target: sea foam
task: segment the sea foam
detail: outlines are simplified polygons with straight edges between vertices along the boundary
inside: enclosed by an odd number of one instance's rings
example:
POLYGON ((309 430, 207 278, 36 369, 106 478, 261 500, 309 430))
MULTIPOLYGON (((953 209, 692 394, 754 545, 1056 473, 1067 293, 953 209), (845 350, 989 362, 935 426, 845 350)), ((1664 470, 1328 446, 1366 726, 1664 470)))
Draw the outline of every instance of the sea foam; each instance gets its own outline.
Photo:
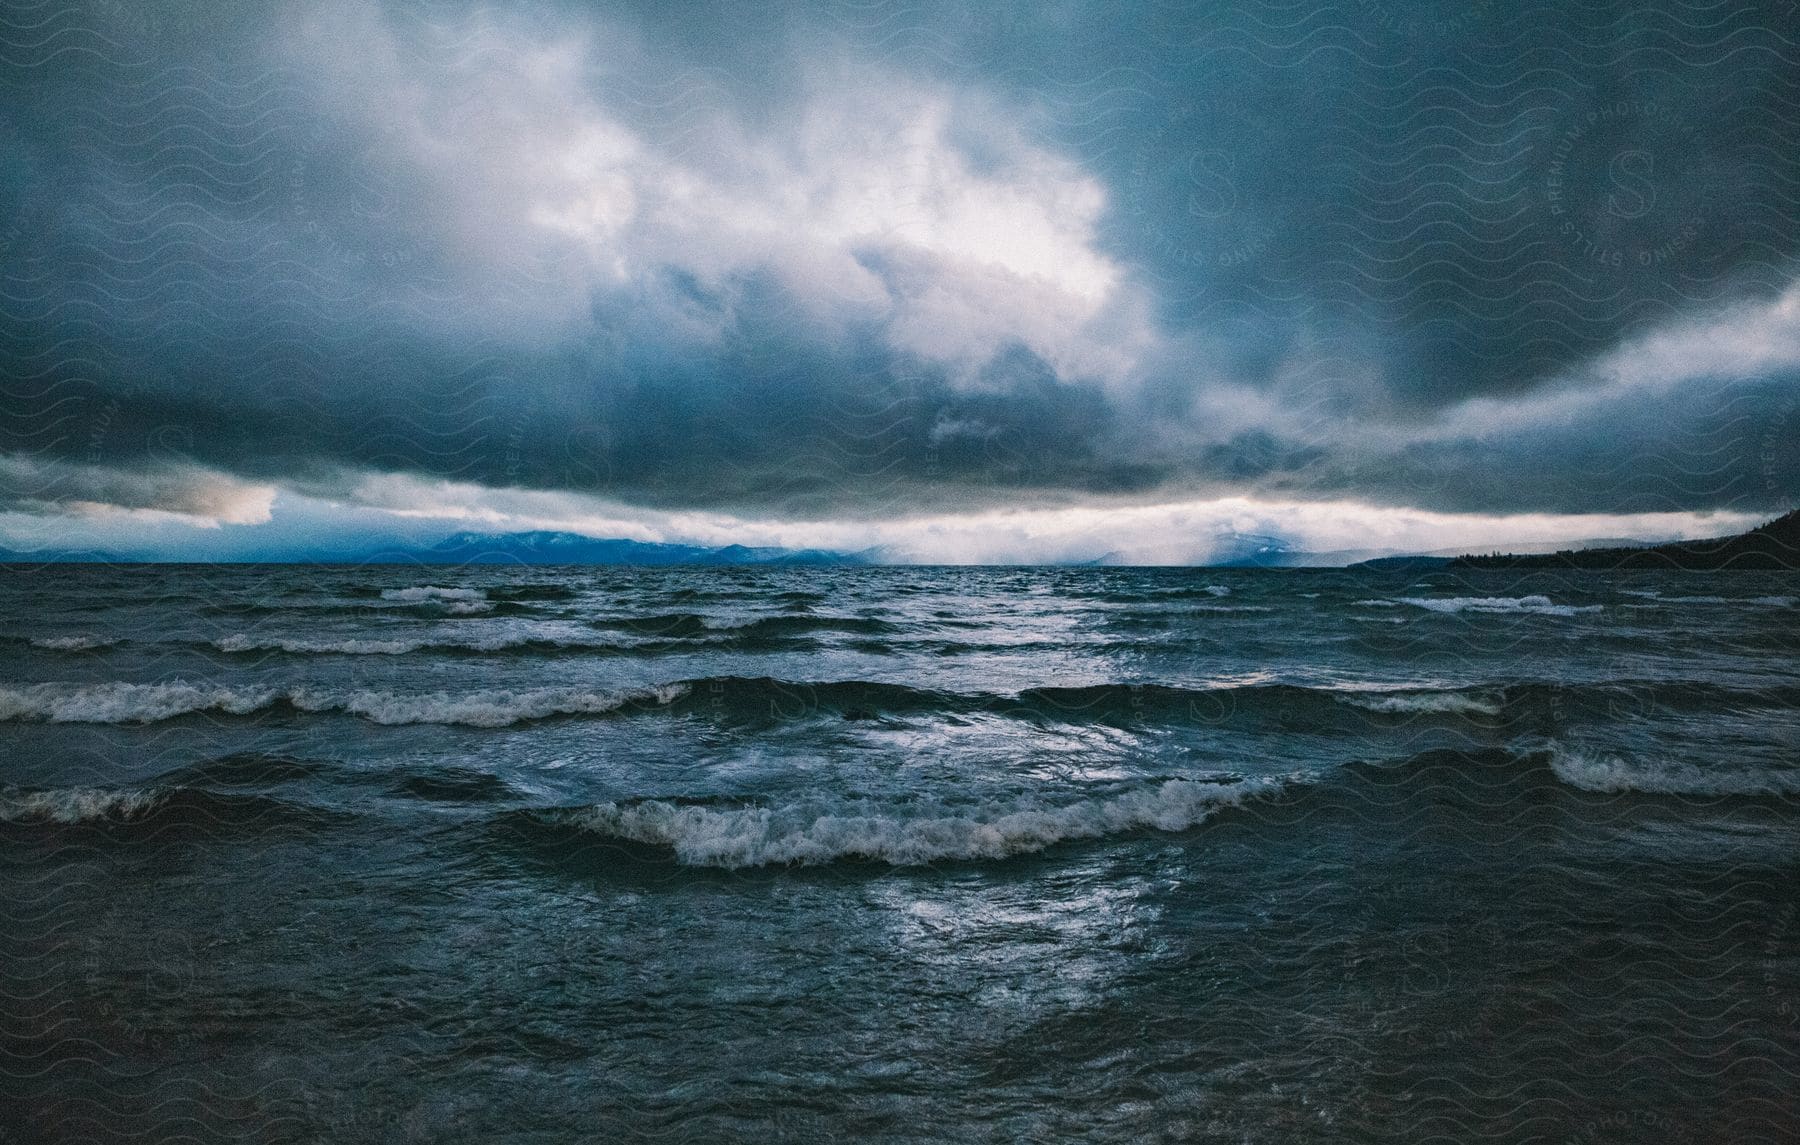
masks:
POLYGON ((1441 613, 1453 614, 1463 612, 1532 614, 1558 616, 1570 616, 1601 611, 1600 605, 1577 606, 1556 604, 1544 595, 1529 595, 1521 597, 1457 597, 1447 598, 1403 597, 1392 603, 1409 605, 1441 613))
POLYGON ((295 707, 308 712, 340 711, 361 716, 379 724, 448 724, 479 727, 497 727, 556 716, 605 714, 635 703, 667 704, 688 692, 685 684, 674 684, 641 691, 610 692, 574 687, 510 690, 501 689, 457 694, 446 693, 406 694, 369 690, 342 693, 325 690, 297 689, 288 695, 295 707))
POLYGON ((412 587, 383 589, 380 595, 383 600, 405 604, 434 604, 444 606, 445 610, 455 615, 467 615, 491 611, 494 606, 483 589, 427 585, 412 587))
POLYGON ((1358 693, 1340 694, 1337 699, 1341 702, 1370 711, 1391 714, 1425 714, 1429 713, 1498 715, 1502 711, 1503 701, 1497 697, 1479 696, 1455 692, 1398 692, 1394 693, 1358 693))
POLYGON ((213 646, 226 653, 241 653, 266 651, 299 654, 342 654, 359 655, 376 654, 397 655, 416 651, 431 646, 432 642, 420 639, 408 640, 393 640, 358 638, 330 639, 287 637, 258 637, 239 634, 214 640, 213 646))
POLYGON ((161 793, 153 791, 117 790, 90 788, 67 788, 55 790, 18 792, 0 792, 0 821, 70 824, 130 818, 150 810, 162 799, 161 793))
POLYGON ((108 647, 117 641, 90 635, 69 635, 63 636, 31 638, 30 642, 31 646, 41 649, 66 652, 95 650, 108 647))
POLYGON ((683 865, 734 868, 788 864, 820 864, 842 859, 866 859, 904 866, 951 860, 994 859, 1040 851, 1057 843, 1147 829, 1174 832, 1193 828, 1220 808, 1278 788, 1273 780, 1253 780, 1222 784, 1169 780, 1152 787, 1100 799, 1060 804, 1025 797, 952 808, 932 804, 912 814, 854 804, 723 808, 675 804, 658 800, 595 805, 572 816, 573 825, 600 835, 669 848, 683 865))
POLYGON ((371 690, 339 690, 305 687, 291 689, 207 687, 176 681, 162 684, 109 683, 90 685, 50 683, 0 688, 0 720, 28 720, 61 723, 150 723, 190 714, 211 712, 242 717, 284 702, 306 712, 341 712, 360 716, 380 724, 448 724, 493 728, 551 716, 604 714, 632 704, 668 704, 688 691, 684 683, 642 690, 617 692, 575 687, 410 694, 371 690))
POLYGON ((598 650, 628 648, 630 644, 614 641, 569 641, 517 633, 495 633, 481 635, 427 636, 393 639, 346 637, 328 638, 280 636, 231 635, 214 641, 213 646, 226 653, 276 652, 300 655, 403 655, 423 651, 462 652, 496 652, 527 648, 578 649, 587 648, 598 650))
POLYGON ((1786 771, 1701 768, 1689 763, 1664 759, 1631 760, 1571 745, 1558 745, 1551 750, 1550 767, 1559 780, 1582 790, 1599 793, 1638 793, 1704 796, 1800 795, 1800 770, 1786 771))
POLYGON ((278 694, 272 689, 204 686, 177 681, 159 684, 138 684, 115 682, 86 685, 47 683, 18 686, 0 686, 0 720, 37 720, 58 723, 149 723, 207 710, 233 715, 246 715, 270 704, 278 694))
POLYGON ((380 594, 382 599, 410 603, 441 601, 475 602, 486 600, 486 593, 481 589, 427 585, 411 587, 383 589, 380 594))

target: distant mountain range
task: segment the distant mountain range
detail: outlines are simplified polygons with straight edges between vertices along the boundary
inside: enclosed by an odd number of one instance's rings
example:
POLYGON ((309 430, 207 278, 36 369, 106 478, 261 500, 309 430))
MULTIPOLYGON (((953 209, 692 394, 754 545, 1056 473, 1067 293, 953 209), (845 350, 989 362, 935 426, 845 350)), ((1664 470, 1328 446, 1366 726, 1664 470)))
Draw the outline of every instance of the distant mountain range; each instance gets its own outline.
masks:
MULTIPOLYGON (((1316 568, 1365 567, 1436 567, 1444 565, 1465 554, 1465 550, 1458 548, 1438 549, 1421 552, 1390 548, 1381 548, 1311 551, 1287 549, 1277 542, 1250 552, 1234 552, 1209 562, 1209 567, 1316 568)), ((1569 542, 1517 542, 1508 546, 1522 554, 1548 554, 1556 551, 1569 542)), ((1615 546, 1632 546, 1638 542, 1616 538, 1598 538, 1576 542, 1581 549, 1615 546)))
MULTIPOLYGON (((837 566, 873 563, 867 554, 846 554, 813 549, 797 550, 737 545, 710 547, 595 538, 553 530, 498 534, 460 533, 430 545, 391 545, 325 554, 269 552, 243 562, 302 562, 364 564, 499 564, 522 565, 587 564, 652 566, 691 565, 837 566)), ((97 550, 51 550, 23 551, 0 549, 0 563, 128 563, 145 560, 141 556, 97 550)))
POLYGON ((1578 568, 1587 569, 1777 569, 1800 570, 1800 509, 1744 533, 1720 538, 1651 545, 1563 550, 1546 554, 1516 554, 1463 555, 1445 563, 1447 567, 1494 569, 1578 568))
POLYGON ((796 550, 738 545, 712 547, 594 538, 563 532, 537 531, 502 534, 460 533, 428 547, 379 551, 365 558, 373 562, 403 563, 486 564, 604 564, 650 566, 685 565, 854 565, 870 563, 866 556, 813 549, 796 550))
MULTIPOLYGON (((1292 550, 1280 537, 1238 533, 1224 539, 1208 567, 1249 568, 1353 567, 1372 568, 1693 568, 1800 569, 1800 510, 1742 534, 1714 539, 1641 545, 1610 539, 1582 542, 1578 548, 1553 549, 1551 544, 1519 544, 1515 553, 1474 555, 1447 549, 1419 554, 1383 548, 1312 552, 1292 550)), ((595 538, 556 530, 493 534, 464 532, 430 544, 389 544, 327 553, 269 551, 238 559, 243 563, 449 564, 699 566, 853 566, 887 564, 886 554, 877 548, 848 554, 826 550, 732 545, 716 547, 595 538)), ((144 555, 97 550, 57 549, 25 551, 0 548, 0 564, 127 563, 147 560, 144 555)), ((1114 563, 1110 554, 1085 563, 1098 565, 1114 563)))

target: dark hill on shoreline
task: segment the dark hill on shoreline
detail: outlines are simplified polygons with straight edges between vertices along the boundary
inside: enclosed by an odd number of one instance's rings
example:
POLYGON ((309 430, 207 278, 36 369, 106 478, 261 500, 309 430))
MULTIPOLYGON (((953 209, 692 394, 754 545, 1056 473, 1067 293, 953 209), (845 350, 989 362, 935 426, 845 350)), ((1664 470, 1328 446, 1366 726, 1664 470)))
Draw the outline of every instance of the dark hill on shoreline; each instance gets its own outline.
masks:
POLYGON ((1727 569, 1775 569, 1800 570, 1800 509, 1744 533, 1727 537, 1669 543, 1653 546, 1565 550, 1547 554, 1517 554, 1465 555, 1451 560, 1446 567, 1484 569, 1679 569, 1702 570, 1727 569))

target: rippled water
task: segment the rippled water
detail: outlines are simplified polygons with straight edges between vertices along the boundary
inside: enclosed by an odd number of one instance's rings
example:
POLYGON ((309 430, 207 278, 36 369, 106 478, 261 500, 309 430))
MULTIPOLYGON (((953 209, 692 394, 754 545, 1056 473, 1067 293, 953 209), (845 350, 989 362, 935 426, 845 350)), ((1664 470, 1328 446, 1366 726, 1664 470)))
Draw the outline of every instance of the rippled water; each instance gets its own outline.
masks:
POLYGON ((0 571, 0 900, 5 910, 0 1080, 17 1137, 199 1140, 1046 1139, 1250 1141, 1777 1140, 1800 1118, 1800 581, 1789 575, 1039 569, 76 568, 0 571))

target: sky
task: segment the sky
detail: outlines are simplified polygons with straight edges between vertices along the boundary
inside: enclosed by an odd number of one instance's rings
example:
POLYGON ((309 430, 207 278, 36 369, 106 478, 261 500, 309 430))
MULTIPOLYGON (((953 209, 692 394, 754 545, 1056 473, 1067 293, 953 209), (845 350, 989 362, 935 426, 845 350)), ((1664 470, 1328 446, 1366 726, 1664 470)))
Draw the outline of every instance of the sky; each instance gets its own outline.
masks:
POLYGON ((1200 563, 1248 534, 1307 551, 1710 536, 1734 532, 1800 502, 1800 50, 1789 4, 1409 3, 1381 0, 1172 3, 460 3, 455 0, 43 0, 0 7, 0 547, 25 554, 89 547, 160 560, 325 557, 470 531, 560 530, 649 541, 835 548, 898 561, 1200 563))

